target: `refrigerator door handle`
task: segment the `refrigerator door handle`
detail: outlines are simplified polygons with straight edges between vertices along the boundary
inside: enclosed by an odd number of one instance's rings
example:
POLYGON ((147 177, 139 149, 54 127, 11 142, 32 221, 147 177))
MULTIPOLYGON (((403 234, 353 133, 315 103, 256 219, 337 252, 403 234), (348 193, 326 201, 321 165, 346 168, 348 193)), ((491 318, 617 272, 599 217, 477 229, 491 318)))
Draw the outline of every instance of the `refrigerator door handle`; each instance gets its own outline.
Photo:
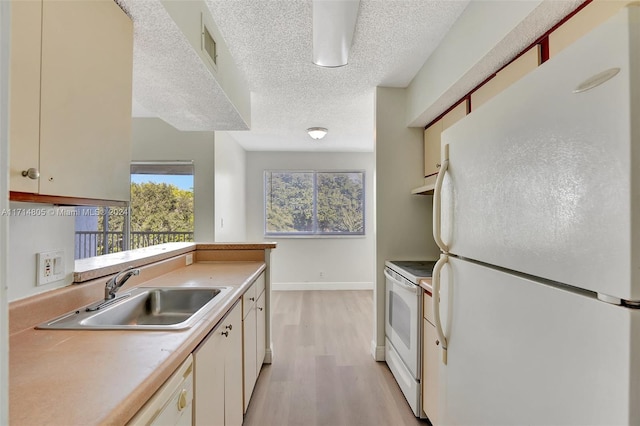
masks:
POLYGON ((440 279, 441 271, 445 264, 448 263, 449 258, 447 254, 442 254, 440 258, 434 267, 432 275, 432 281, 433 295, 432 300, 434 311, 434 319, 437 335, 442 345, 442 360, 445 365, 447 364, 447 338, 445 337, 441 322, 440 313, 440 279))
POLYGON ((437 175, 436 182, 434 187, 433 204, 433 236, 436 243, 442 252, 447 252, 449 251, 448 247, 441 238, 441 194, 444 177, 448 169, 449 162, 448 155, 448 145, 444 145, 442 163, 442 164, 437 175))

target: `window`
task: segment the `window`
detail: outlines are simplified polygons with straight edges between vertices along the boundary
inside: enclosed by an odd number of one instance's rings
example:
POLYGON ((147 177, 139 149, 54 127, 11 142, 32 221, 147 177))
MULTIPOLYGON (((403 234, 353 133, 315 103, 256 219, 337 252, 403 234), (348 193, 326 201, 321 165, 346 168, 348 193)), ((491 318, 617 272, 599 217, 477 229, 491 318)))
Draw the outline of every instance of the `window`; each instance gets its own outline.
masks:
POLYGON ((194 241, 194 169, 193 162, 180 162, 137 162, 131 164, 131 201, 129 207, 98 207, 94 206, 78 207, 74 210, 75 220, 75 258, 80 259, 170 242, 194 241))
POLYGON ((194 166, 192 161, 180 161, 178 162, 134 162, 131 166, 131 207, 130 230, 130 249, 136 249, 169 242, 194 241, 194 166))
POLYGON ((265 236, 323 236, 364 235, 364 171, 265 171, 264 177, 265 211, 265 236))

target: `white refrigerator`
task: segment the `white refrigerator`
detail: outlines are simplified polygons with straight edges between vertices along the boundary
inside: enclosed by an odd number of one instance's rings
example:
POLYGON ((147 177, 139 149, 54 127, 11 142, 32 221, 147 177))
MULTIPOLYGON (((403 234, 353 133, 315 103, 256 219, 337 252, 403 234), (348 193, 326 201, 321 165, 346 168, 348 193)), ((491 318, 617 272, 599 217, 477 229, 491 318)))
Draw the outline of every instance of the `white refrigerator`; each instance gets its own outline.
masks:
POLYGON ((434 307, 437 311, 440 346, 437 425, 640 425, 640 270, 640 5, 626 8, 443 133, 443 163, 434 194, 434 237, 444 251, 434 271, 434 307))

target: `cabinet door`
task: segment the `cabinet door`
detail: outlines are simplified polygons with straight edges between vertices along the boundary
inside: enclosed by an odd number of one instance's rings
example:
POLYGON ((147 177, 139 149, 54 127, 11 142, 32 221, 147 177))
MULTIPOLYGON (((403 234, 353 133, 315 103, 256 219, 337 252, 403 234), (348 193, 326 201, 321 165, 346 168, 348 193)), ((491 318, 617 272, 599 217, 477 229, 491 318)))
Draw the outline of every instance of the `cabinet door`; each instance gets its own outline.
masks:
POLYGON ((10 152, 10 189, 14 191, 34 193, 38 193, 38 180, 22 176, 21 172, 33 168, 39 169, 40 82, 41 30, 42 2, 38 1, 11 1, 11 41, 10 64, 10 96, 9 100, 10 116, 9 136, 10 152))
POLYGON ((72 1, 44 0, 42 11, 42 40, 40 106, 40 194, 119 200, 129 200, 129 166, 131 158, 131 120, 133 45, 133 24, 113 0, 94 0, 72 1))
POLYGON ((151 423, 148 423, 149 426, 166 426, 170 425, 175 426, 188 426, 192 425, 192 405, 189 400, 186 399, 187 389, 178 389, 171 397, 166 406, 164 406, 151 423))
POLYGON ((259 375, 264 361, 266 350, 266 305, 265 292, 263 291, 258 299, 256 306, 256 346, 257 350, 256 365, 256 380, 259 375))
POLYGON ((256 363, 256 356, 257 352, 256 347, 256 304, 254 303, 243 321, 244 360, 243 366, 244 370, 244 413, 247 410, 257 376, 256 363))
POLYGON ((424 131, 424 153, 425 157, 424 162, 425 168, 424 173, 425 177, 437 174, 440 167, 440 135, 442 131, 442 121, 439 120, 430 126, 424 131))
POLYGON ((423 387, 422 400, 423 410, 433 425, 437 425, 438 387, 438 351, 439 343, 434 325, 425 319, 423 319, 423 358, 422 379, 423 387))
POLYGON ((171 425, 184 426, 192 424, 193 376, 193 361, 190 355, 186 361, 182 364, 162 386, 147 402, 133 418, 127 424, 127 426, 140 426, 144 425, 148 426, 152 425, 165 426, 171 425))
POLYGON ((224 393, 224 414, 226 426, 240 426, 243 422, 243 393, 242 364, 243 360, 242 355, 242 311, 241 304, 239 302, 228 316, 225 322, 232 327, 228 329, 229 333, 226 339, 226 350, 224 364, 225 364, 224 373, 225 380, 224 393))
POLYGON ((437 174, 441 164, 441 133, 466 115, 468 110, 468 104, 467 99, 463 101, 441 118, 426 129, 424 133, 425 177, 437 174))
POLYGON ((473 111, 501 92, 537 67, 538 67, 541 61, 541 54, 540 45, 536 45, 523 54, 501 70, 491 79, 471 94, 471 106, 473 111))
POLYGON ((616 0, 598 0, 590 3, 549 35, 549 58, 554 57, 562 50, 611 17, 623 7, 631 2, 627 0, 620 1, 616 0))
POLYGON ((225 365, 227 338, 222 334, 225 326, 218 326, 194 352, 194 399, 193 403, 194 425, 225 426, 225 365))

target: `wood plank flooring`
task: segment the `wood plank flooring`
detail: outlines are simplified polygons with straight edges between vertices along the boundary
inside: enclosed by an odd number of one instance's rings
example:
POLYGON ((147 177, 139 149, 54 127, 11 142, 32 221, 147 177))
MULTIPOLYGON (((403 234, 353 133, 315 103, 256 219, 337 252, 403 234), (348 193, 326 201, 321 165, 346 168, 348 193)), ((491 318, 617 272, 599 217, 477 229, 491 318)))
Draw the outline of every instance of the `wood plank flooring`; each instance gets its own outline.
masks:
POLYGON ((429 422, 416 419, 385 362, 375 362, 370 353, 370 344, 373 334, 373 291, 278 291, 272 293, 272 324, 274 359, 272 364, 263 366, 244 421, 244 426, 297 425, 356 426, 387 425, 391 426, 410 425, 427 426, 429 422))

